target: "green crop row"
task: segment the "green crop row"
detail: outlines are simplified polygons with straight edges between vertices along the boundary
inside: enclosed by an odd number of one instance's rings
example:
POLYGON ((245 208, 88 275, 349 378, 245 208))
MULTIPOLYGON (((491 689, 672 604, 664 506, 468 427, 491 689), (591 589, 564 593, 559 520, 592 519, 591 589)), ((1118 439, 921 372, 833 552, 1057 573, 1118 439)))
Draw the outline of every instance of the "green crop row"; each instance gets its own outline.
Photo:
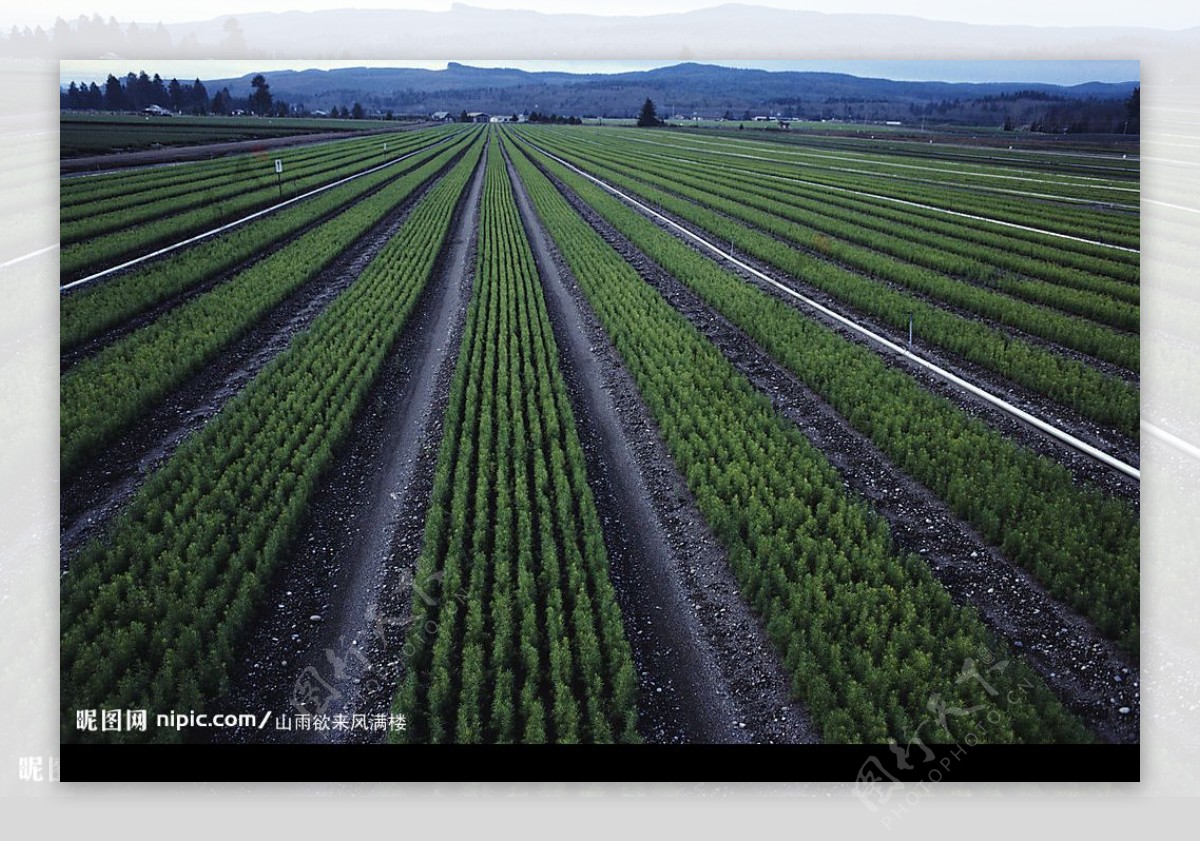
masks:
MULTIPOLYGON (((72 563, 62 582, 62 737, 66 741, 110 738, 114 735, 75 730, 75 709, 205 710, 226 688, 234 652, 257 609, 269 582, 299 530, 313 494, 430 278, 462 192, 479 159, 479 144, 421 200, 401 230, 351 287, 214 418, 147 481, 105 537, 90 544, 72 563)), ((114 739, 179 740, 172 730, 122 733, 114 739)))
POLYGON ((540 216, 636 382, 676 464, 729 557, 746 601, 759 613, 793 680, 793 686, 827 742, 904 742, 918 732, 928 741, 957 741, 970 729, 984 742, 1086 741, 1087 734, 1036 677, 995 642, 972 610, 956 606, 918 557, 893 551, 886 523, 847 491, 835 468, 789 423, 782 420, 760 394, 602 239, 518 150, 513 152, 519 170, 540 216), (977 682, 960 680, 977 659, 995 657, 1031 688, 1027 695, 999 706, 977 682), (987 717, 931 717, 935 703, 959 710, 990 708, 987 717))
MULTIPOLYGON (((72 221, 85 210, 94 210, 108 201, 132 201, 143 192, 173 185, 183 187, 192 179, 202 183, 211 179, 227 177, 248 168, 254 156, 246 153, 188 162, 174 165, 124 168, 108 172, 65 176, 60 181, 60 202, 63 221, 72 221)), ((343 140, 322 145, 332 149, 349 141, 343 140)))
POLYGON ((474 293, 453 381, 417 582, 438 582, 435 605, 414 601, 410 640, 414 651, 395 708, 407 717, 406 741, 511 743, 636 741, 636 675, 609 575, 601 525, 587 480, 583 453, 557 361, 558 353, 530 248, 517 212, 503 158, 494 143, 490 147, 480 221, 474 293))
MULTIPOLYGON (((973 187, 1010 181, 1033 183, 1030 189, 1063 188, 1074 191, 1074 196, 1094 201, 1111 200, 1114 190, 1136 185, 1139 175, 1137 162, 1110 157, 1105 164, 1093 156, 1077 157, 1069 154, 1047 153, 1029 149, 971 148, 957 145, 906 140, 821 137, 803 133, 793 136, 777 133, 770 136, 758 135, 743 141, 740 135, 735 142, 727 132, 709 133, 707 139, 687 138, 692 142, 779 153, 790 158, 829 158, 832 153, 849 153, 862 162, 875 164, 889 172, 908 168, 956 183, 966 183, 973 187)), ((832 160, 843 160, 847 155, 837 154, 832 160)), ((682 132, 675 134, 683 140, 682 132)))
MULTIPOLYGON (((999 229, 986 221, 959 217, 949 218, 937 210, 901 205, 886 200, 813 183, 770 164, 752 165, 722 160, 717 167, 712 156, 680 153, 684 158, 656 153, 642 153, 635 156, 647 166, 689 171, 754 196, 786 200, 787 207, 808 212, 802 218, 811 225, 825 217, 889 234, 903 229, 905 241, 932 246, 929 267, 980 280, 1004 276, 996 269, 1007 269, 1034 281, 1048 282, 1047 300, 1032 296, 1035 290, 1012 286, 1014 293, 1054 306, 1072 305, 1071 312, 1089 315, 1086 306, 1095 307, 1102 318, 1109 298, 1135 305, 1139 296, 1137 264, 1104 259, 1063 248, 1071 242, 1017 229, 999 229), (1061 301, 1053 295, 1069 292, 1061 287, 1070 287, 1075 296, 1061 301)), ((908 248, 899 256, 919 260, 923 253, 908 248)), ((630 145, 609 150, 613 154, 635 155, 630 145)), ((851 236, 856 229, 841 225, 839 236, 851 236)), ((1136 330, 1137 307, 1133 307, 1132 329, 1136 330)), ((1109 322, 1124 327, 1126 322, 1109 322)))
MULTIPOLYGON (((949 182, 929 183, 929 167, 909 164, 882 165, 866 170, 854 162, 823 164, 779 154, 774 150, 763 159, 773 164, 791 164, 793 173, 828 184, 866 190, 921 203, 929 203, 960 212, 978 215, 1127 247, 1138 247, 1138 217, 1120 213, 1099 213, 1091 209, 1054 203, 1050 200, 983 194, 967 185, 957 183, 961 176, 951 173, 955 179, 949 182), (922 172, 919 178, 904 175, 910 170, 922 172)), ((1026 189, 1030 192, 1064 189, 1057 185, 1042 187, 1040 183, 1015 180, 1010 185, 1015 189, 1026 189)), ((759 156, 750 155, 740 146, 723 149, 724 155, 753 160, 759 156)), ((1091 253, 1112 255, 1114 250, 1078 243, 1071 246, 1091 253)), ((1137 190, 1118 194, 1124 202, 1137 203, 1137 190)), ((1011 183, 1002 178, 994 183, 1011 183)), ((868 162, 875 164, 874 156, 868 162)))
MULTIPOLYGON (((241 184, 243 189, 255 182, 274 182, 273 158, 265 151, 251 155, 239 155, 169 166, 122 170, 116 174, 64 178, 59 221, 66 233, 72 223, 114 212, 127 212, 154 201, 184 196, 190 193, 204 194, 214 187, 241 184)), ((298 146, 273 153, 286 156, 290 171, 306 171, 314 166, 342 163, 354 158, 362 159, 371 152, 378 154, 379 145, 356 139, 298 146)))
MULTIPOLYGON (((562 156, 674 215, 695 225, 722 243, 733 241, 736 248, 830 294, 859 311, 874 316, 899 329, 906 329, 912 317, 919 342, 933 344, 997 373, 1105 425, 1114 427, 1127 435, 1137 436, 1139 417, 1139 396, 1137 388, 1077 361, 1063 357, 980 322, 973 321, 930 304, 919 298, 791 247, 768 234, 730 218, 730 212, 754 218, 759 226, 768 230, 780 223, 763 212, 740 208, 732 201, 711 199, 714 210, 633 179, 616 170, 585 161, 560 143, 546 144, 562 156)), ((703 191, 689 191, 704 199, 703 191)))
POLYGON ((319 273, 389 212, 400 205, 446 164, 437 157, 309 231, 213 290, 184 304, 71 368, 61 379, 60 415, 61 461, 63 476, 70 476, 88 458, 170 392, 209 363, 268 312, 319 273))
POLYGON ((953 510, 1014 561, 1029 570, 1052 594, 1092 620, 1100 631, 1134 653, 1138 650, 1139 532, 1137 513, 1128 505, 1095 489, 1077 487, 1067 469, 1014 443, 944 399, 930 394, 911 376, 892 367, 863 346, 849 342, 770 294, 748 285, 583 178, 543 157, 541 163, 644 253, 738 326, 871 440, 899 467, 947 502, 953 510))
MULTIPOLYGON (((813 133, 803 132, 794 134, 778 132, 750 143, 769 148, 803 147, 888 155, 896 161, 934 161, 940 164, 959 163, 984 167, 990 171, 1017 172, 1032 176, 1042 174, 1052 177, 1067 179, 1067 183, 1102 180, 1114 187, 1136 183, 1139 177, 1139 162, 1135 159, 1118 158, 1111 149, 1106 148, 1090 153, 1084 152, 1066 153, 1041 151, 1030 146, 1003 148, 991 145, 969 146, 952 142, 935 144, 906 138, 820 136, 813 133)), ((714 139, 731 139, 728 130, 704 130, 698 133, 714 139)))
POLYGON ((445 163, 462 148, 461 141, 447 145, 432 146, 418 152, 398 166, 365 176, 255 221, 249 225, 238 227, 110 279, 72 292, 62 299, 60 307, 60 348, 67 352, 159 304, 268 251, 310 225, 348 206, 387 182, 433 160, 445 163))
MULTIPOLYGON (((71 176, 61 179, 60 200, 62 222, 69 222, 92 213, 97 213, 140 202, 145 193, 169 189, 185 193, 191 185, 206 185, 214 181, 245 180, 252 171, 274 176, 271 160, 282 152, 291 161, 303 163, 343 156, 352 151, 362 157, 379 153, 382 142, 402 142, 412 131, 362 138, 350 138, 290 147, 275 153, 266 150, 199 160, 166 166, 148 166, 92 175, 71 176)), ((434 138, 454 130, 450 127, 417 132, 434 138)))
MULTIPOLYGON (((966 311, 1133 370, 1138 369, 1139 338, 1080 318, 1015 299, 1006 293, 1015 290, 1035 291, 1058 302, 1064 291, 1051 285, 1025 282, 1010 286, 1005 276, 981 261, 960 259, 937 249, 935 244, 923 243, 906 228, 868 223, 855 219, 839 220, 826 210, 803 210, 793 203, 737 183, 731 185, 717 173, 676 165, 667 177, 655 175, 661 169, 626 155, 586 156, 585 160, 609 174, 616 173, 658 186, 731 217, 863 275, 903 287, 966 311), (959 276, 984 283, 963 283, 959 276)), ((1138 327, 1138 309, 1101 298, 1106 312, 1120 311, 1126 329, 1138 327)))
MULTIPOLYGON (((957 186, 952 182, 943 184, 912 178, 913 189, 901 197, 890 188, 893 182, 906 183, 906 178, 884 177, 865 172, 838 172, 835 178, 819 168, 812 168, 769 154, 754 155, 729 149, 687 145, 687 138, 670 134, 657 141, 641 135, 623 138, 577 130, 570 134, 578 145, 607 149, 636 149, 671 160, 676 158, 707 166, 716 171, 743 172, 780 182, 818 199, 855 202, 934 220, 946 220, 947 213, 960 214, 952 220, 953 224, 1003 239, 1009 246, 1023 253, 1050 249, 1058 252, 1065 265, 1117 280, 1137 283, 1139 268, 1139 254, 1092 243, 1097 232, 1112 230, 1136 248, 1140 223, 1137 213, 1055 204, 1052 199, 1021 196, 1027 216, 1003 220, 1014 224, 998 227, 984 205, 971 212, 954 206, 964 193, 977 200, 999 199, 974 187, 957 186), (1067 212, 1078 230, 1059 237, 1047 223, 1062 217, 1067 212)), ((1128 199, 1136 205, 1135 194, 1128 199)))
MULTIPOLYGON (((86 203, 76 219, 68 219, 65 211, 60 217, 60 242, 64 247, 156 221, 176 220, 181 237, 278 201, 281 191, 271 158, 265 158, 249 172, 224 174, 210 179, 195 178, 114 199, 86 203), (184 213, 203 209, 204 213, 184 213)), ((290 193, 299 193, 384 162, 375 143, 365 150, 360 142, 356 147, 336 146, 332 150, 315 147, 289 153, 277 152, 286 163, 287 188, 290 193)), ((405 135, 390 153, 395 156, 427 143, 430 139, 417 135, 405 135)))
MULTIPOLYGON (((203 125, 189 124, 186 117, 176 116, 169 120, 146 121, 144 117, 129 115, 138 122, 107 119, 79 119, 78 113, 60 118, 60 156, 65 157, 100 155, 110 152, 155 149, 165 146, 195 145, 292 136, 331 130, 347 131, 345 127, 332 125, 318 129, 311 126, 272 124, 258 118, 253 118, 258 125, 250 122, 203 125)), ((361 123, 356 128, 365 128, 361 123)))
MULTIPOLYGON (((268 182, 246 190, 225 190, 221 200, 193 205, 179 213, 140 218, 134 210, 128 226, 121 221, 126 211, 116 211, 116 228, 92 238, 63 243, 60 260, 60 277, 65 281, 77 278, 197 234, 278 202, 280 197, 274 184, 268 182)), ((352 174, 369 167, 362 160, 352 159, 334 171, 308 175, 295 185, 295 195, 352 174)), ((84 219, 73 227, 87 228, 93 224, 84 219)), ((106 225, 113 221, 109 214, 100 218, 100 223, 106 225)), ((187 204, 188 197, 169 200, 187 204)), ((290 176, 287 189, 292 190, 290 176)))

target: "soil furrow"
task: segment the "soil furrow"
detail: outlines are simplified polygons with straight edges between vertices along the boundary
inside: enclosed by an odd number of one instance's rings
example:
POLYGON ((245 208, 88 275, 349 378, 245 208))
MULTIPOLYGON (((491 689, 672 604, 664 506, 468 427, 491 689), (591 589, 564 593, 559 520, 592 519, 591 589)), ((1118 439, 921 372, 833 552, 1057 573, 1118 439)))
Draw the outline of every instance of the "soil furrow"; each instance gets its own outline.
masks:
POLYGON ((678 474, 634 383, 563 260, 544 231, 510 162, 509 173, 542 281, 572 406, 587 459, 588 476, 602 519, 613 579, 639 673, 639 728, 647 741, 705 743, 812 743, 820 739, 803 709, 790 698, 790 682, 762 625, 741 599, 724 551, 708 529, 682 477, 678 474))
POLYGON ((211 159, 237 154, 247 154, 272 149, 349 139, 375 134, 424 129, 436 124, 422 122, 414 124, 377 128, 360 131, 314 133, 286 137, 262 138, 239 141, 226 141, 157 149, 118 152, 69 158, 60 161, 60 173, 64 176, 94 176, 136 167, 158 166, 211 159))
POLYGON ((60 495, 60 555, 64 570, 70 557, 90 538, 98 535, 150 473, 166 460, 187 436, 199 429, 290 343, 294 336, 304 331, 332 300, 349 287, 406 220, 415 203, 444 176, 444 170, 425 184, 343 253, 336 261, 282 302, 220 356, 145 415, 75 476, 64 477, 60 495))
MULTIPOLYGON (((317 227, 349 209, 347 205, 332 210, 300 228, 292 234, 273 242, 254 255, 231 268, 174 295, 70 350, 60 354, 60 374, 64 374, 81 361, 95 356, 106 347, 156 320, 166 313, 229 280, 275 253, 285 248, 317 227)), ((386 180, 353 201, 357 202, 369 198, 421 165, 420 162, 396 171, 393 178, 386 180)), ((461 151, 431 178, 436 179, 445 174, 461 156, 461 151)), ((128 271, 113 276, 112 280, 137 270, 131 267, 128 271)))
POLYGON ((958 519, 938 497, 894 466, 888 458, 835 411, 740 330, 637 249, 560 182, 556 184, 595 229, 639 270, 643 277, 723 353, 813 444, 823 451, 851 487, 889 521, 897 548, 920 554, 957 602, 975 607, 987 625, 1012 644, 1081 719, 1105 741, 1127 743, 1138 742, 1140 714, 1140 681, 1138 667, 1082 618, 1048 594, 1033 578, 986 543, 972 528, 958 519))
MULTIPOLYGON (((894 292, 909 296, 923 303, 966 320, 983 323, 994 329, 1059 356, 1070 359, 1093 368, 1102 373, 1136 387, 1141 382, 1139 372, 1070 347, 1057 341, 1040 336, 950 303, 931 294, 867 272, 848 263, 828 256, 815 249, 802 246, 787 238, 713 207, 705 207, 710 212, 751 229, 790 249, 881 285, 894 292)), ((1019 305, 1023 305, 1060 316, 1077 319, 1126 337, 1132 335, 1128 331, 1042 303, 1021 298, 990 285, 985 282, 942 273, 884 252, 875 252, 907 266, 939 274, 958 283, 991 291, 1019 305)), ((736 251, 737 258, 759 265, 752 256, 736 251)), ((1020 279, 1039 280, 1018 275, 1020 279)), ((783 270, 773 269, 777 274, 783 270)))
MULTIPOLYGON (((885 351, 736 266, 720 260, 656 218, 646 215, 647 219, 730 272, 826 326, 849 341, 867 347, 891 365, 910 373, 925 389, 946 398, 970 415, 976 417, 1016 442, 1065 466, 1078 481, 1086 481, 1139 506, 1139 486, 1138 482, 1082 454, 1030 426, 993 407, 898 356, 885 351)), ((1091 421, 1045 397, 1018 386, 981 367, 947 355, 942 350, 923 344, 917 335, 914 349, 924 358, 959 375, 1020 408, 1063 429, 1074 436, 1136 467, 1140 461, 1138 444, 1116 431, 1091 421)), ((738 253, 737 258, 798 292, 850 318, 901 346, 907 344, 907 335, 853 309, 828 294, 746 254, 738 253)), ((706 231, 659 208, 657 211, 697 236, 710 240, 714 239, 706 231)), ((578 208, 582 203, 571 193, 572 203, 578 208)), ((628 206, 637 213, 643 213, 639 208, 628 206)), ((586 211, 599 219, 589 206, 586 211)))
MULTIPOLYGON (((388 713, 403 667, 406 624, 441 437, 444 411, 461 340, 473 276, 475 239, 486 152, 458 208, 435 271, 342 448, 342 452, 314 497, 307 523, 296 542, 293 559, 272 581, 266 609, 242 646, 223 709, 287 715, 367 717, 388 713)), ((318 730, 226 730, 209 735, 213 742, 382 742, 387 731, 353 728, 318 730)))

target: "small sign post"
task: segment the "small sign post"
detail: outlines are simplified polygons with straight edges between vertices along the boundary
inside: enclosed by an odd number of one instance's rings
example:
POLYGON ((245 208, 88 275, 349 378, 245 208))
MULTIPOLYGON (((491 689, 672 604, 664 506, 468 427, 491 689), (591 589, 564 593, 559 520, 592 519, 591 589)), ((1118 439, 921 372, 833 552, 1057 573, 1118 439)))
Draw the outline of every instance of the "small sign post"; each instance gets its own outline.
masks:
POLYGON ((274 165, 279 187, 279 193, 281 199, 282 197, 282 180, 283 164, 282 159, 274 159, 274 165))

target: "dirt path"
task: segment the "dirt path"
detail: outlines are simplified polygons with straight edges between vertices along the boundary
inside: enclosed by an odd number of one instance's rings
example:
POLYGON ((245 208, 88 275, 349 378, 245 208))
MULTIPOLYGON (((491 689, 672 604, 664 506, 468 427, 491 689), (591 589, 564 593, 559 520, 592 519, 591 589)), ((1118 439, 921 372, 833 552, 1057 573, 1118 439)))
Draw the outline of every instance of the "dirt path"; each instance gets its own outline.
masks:
POLYGON ((75 476, 64 479, 60 494, 60 557, 64 566, 89 538, 99 535, 148 475, 172 455, 181 442, 215 416, 229 399, 233 397, 321 313, 326 305, 352 284, 406 220, 411 209, 441 176, 431 179, 336 259, 331 265, 280 304, 208 366, 149 411, 106 449, 103 455, 91 461, 75 476))
POLYGON ((588 475, 601 514, 616 590, 639 672, 640 729, 647 741, 690 743, 769 742, 790 744, 819 741, 803 710, 789 698, 789 682, 762 627, 741 600, 723 550, 710 533, 665 448, 630 376, 540 223, 510 161, 509 172, 542 281, 573 409, 587 456, 588 475))
POLYGON ((414 130, 435 125, 429 122, 411 125, 398 125, 393 128, 382 128, 360 131, 316 133, 282 137, 220 142, 208 144, 66 158, 60 161, 60 175, 94 175, 131 168, 205 160, 237 154, 248 153, 393 132, 414 130))
MULTIPOLYGON (((295 556, 271 583, 267 609, 241 648, 242 660, 233 667, 232 689, 221 708, 230 711, 300 715, 386 715, 403 669, 403 639, 400 618, 407 616, 413 574, 421 545, 446 400, 463 330, 473 274, 475 239, 486 152, 458 209, 437 269, 389 358, 336 463, 316 495, 307 524, 295 546, 295 556)), ((368 729, 279 731, 269 727, 265 730, 215 732, 213 742, 376 742, 386 732, 368 729)))
POLYGON ((986 543, 973 529, 958 519, 940 499, 896 468, 883 453, 744 333, 652 261, 559 183, 573 205, 657 290, 734 364, 836 467, 852 489, 887 519, 899 549, 920 554, 957 603, 975 606, 987 625, 1013 644, 1067 704, 1102 739, 1112 742, 1137 742, 1140 716, 1139 672, 1136 665, 1069 608, 1047 594, 1040 584, 986 543))

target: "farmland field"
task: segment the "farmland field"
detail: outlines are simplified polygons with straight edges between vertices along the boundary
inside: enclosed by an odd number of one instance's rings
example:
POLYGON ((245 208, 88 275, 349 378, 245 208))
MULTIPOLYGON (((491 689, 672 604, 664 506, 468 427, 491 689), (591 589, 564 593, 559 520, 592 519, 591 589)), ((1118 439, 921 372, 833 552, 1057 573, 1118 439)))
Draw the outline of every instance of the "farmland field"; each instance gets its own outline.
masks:
POLYGON ((61 730, 63 742, 366 743, 1138 743, 1140 715, 1139 638, 1139 162, 1096 143, 983 147, 856 136, 633 127, 454 124, 318 142, 290 149, 63 179, 61 194, 61 730), (180 728, 155 722, 166 711, 256 714, 259 720, 180 728), (86 711, 148 710, 146 728, 89 728, 86 711))
POLYGON ((285 137, 334 132, 361 132, 368 129, 394 128, 396 124, 374 120, 357 120, 203 116, 150 117, 139 115, 95 114, 75 112, 62 117, 60 147, 63 158, 175 146, 189 146, 231 141, 285 137))

